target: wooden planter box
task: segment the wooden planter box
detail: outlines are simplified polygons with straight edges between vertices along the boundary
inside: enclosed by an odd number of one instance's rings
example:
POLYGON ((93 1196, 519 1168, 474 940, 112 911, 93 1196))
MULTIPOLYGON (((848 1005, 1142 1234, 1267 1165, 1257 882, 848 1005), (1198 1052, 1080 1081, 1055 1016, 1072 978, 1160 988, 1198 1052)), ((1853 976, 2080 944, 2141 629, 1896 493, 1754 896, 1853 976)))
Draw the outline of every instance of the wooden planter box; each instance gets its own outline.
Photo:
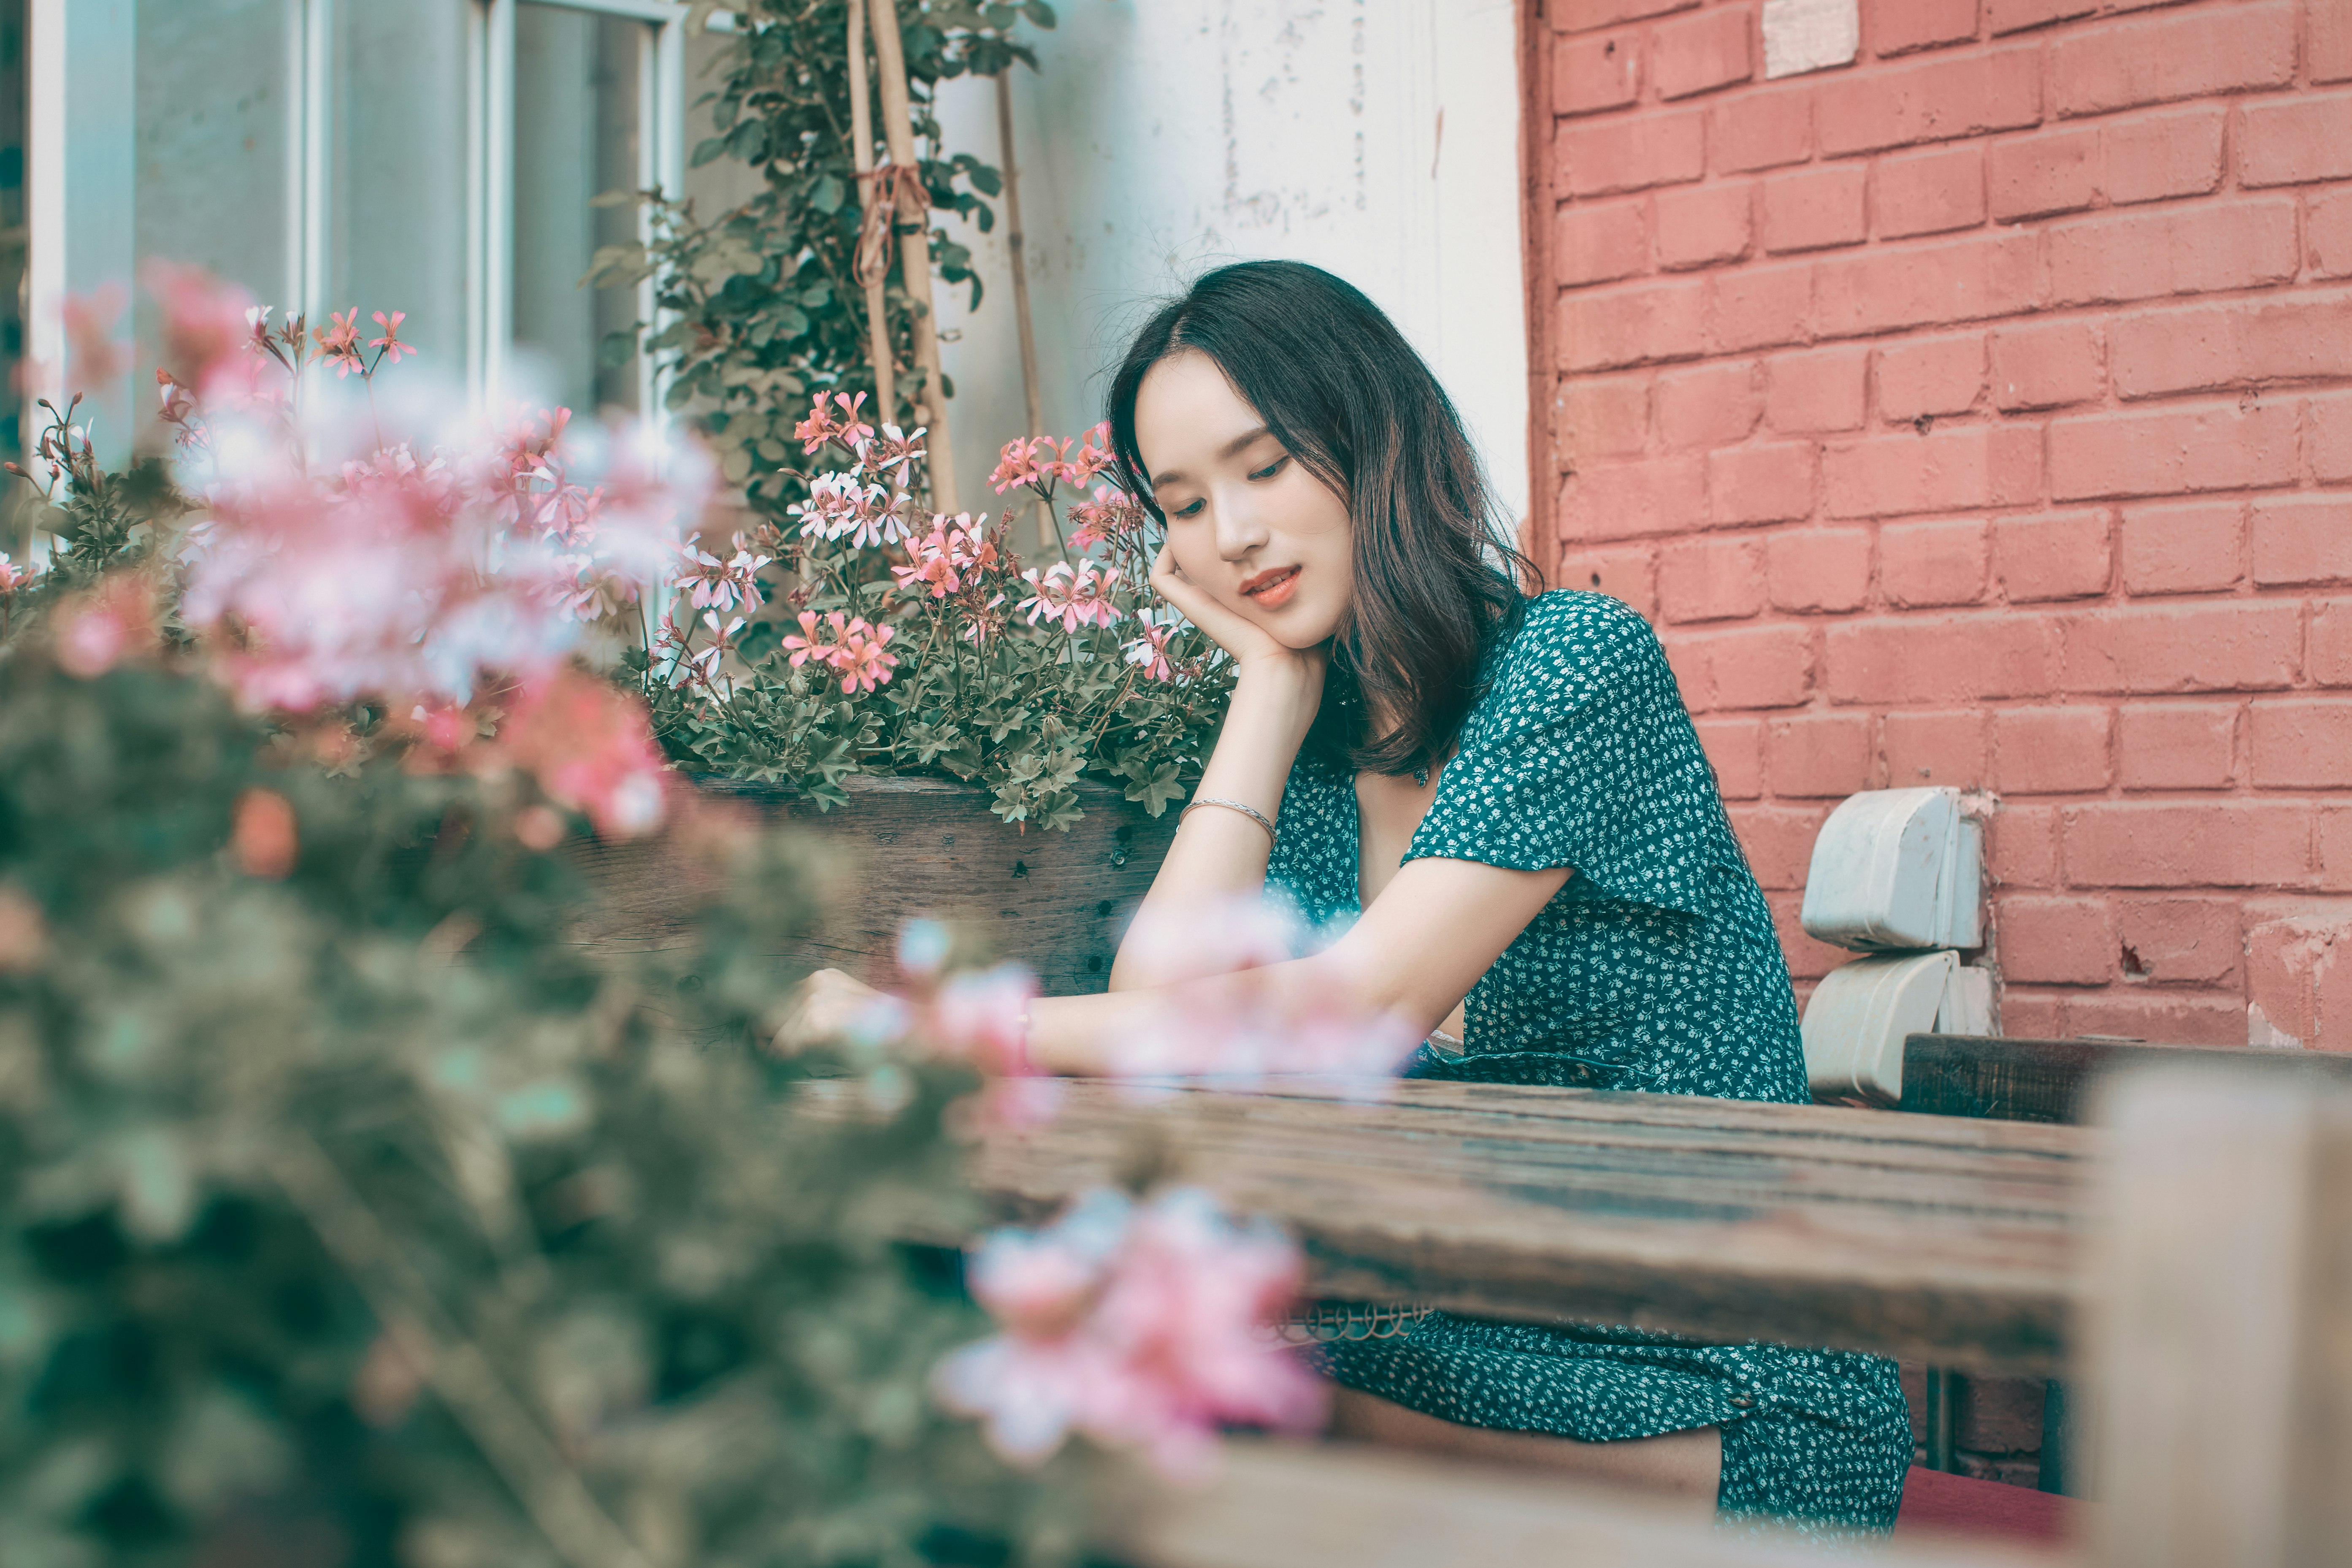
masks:
MULTIPOLYGON (((1148 889, 1173 837, 1178 814, 1171 808, 1155 820, 1115 788, 1087 780, 1077 785, 1086 816, 1068 832, 1009 827, 989 811, 990 792, 946 780, 920 777, 852 777, 849 806, 823 813, 808 799, 772 787, 704 777, 696 785, 709 795, 741 802, 807 836, 824 861, 824 925, 818 935, 779 956, 817 967, 836 966, 882 984, 894 982, 897 935, 905 920, 922 914, 943 919, 992 958, 1018 960, 1035 971, 1047 995, 1103 990, 1123 925, 1148 889)), ((660 842, 608 843, 588 839, 575 848, 580 864, 608 893, 607 910, 587 934, 590 941, 662 946, 687 941, 699 878, 677 866, 660 842)))

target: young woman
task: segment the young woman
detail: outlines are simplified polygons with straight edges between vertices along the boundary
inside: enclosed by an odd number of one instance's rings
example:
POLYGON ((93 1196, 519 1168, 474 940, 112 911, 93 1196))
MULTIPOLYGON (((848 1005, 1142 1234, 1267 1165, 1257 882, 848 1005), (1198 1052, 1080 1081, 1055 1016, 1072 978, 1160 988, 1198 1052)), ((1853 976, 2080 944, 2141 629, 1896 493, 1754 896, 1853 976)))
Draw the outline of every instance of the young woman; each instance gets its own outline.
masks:
MULTIPOLYGON (((1807 1097, 1794 1002, 1769 911, 1738 847, 1670 669, 1647 624, 1616 600, 1576 592, 1524 598, 1459 416, 1423 362, 1377 307, 1349 284, 1305 264, 1261 261, 1213 271, 1142 328, 1111 385, 1110 425, 1128 483, 1167 523, 1154 585, 1234 658, 1239 673, 1228 718, 1144 910, 1160 924, 1212 900, 1268 889, 1318 921, 1358 917, 1324 952, 1255 973, 1253 983, 1395 1012, 1432 1036, 1414 1069, 1423 1075, 1802 1102, 1807 1097)), ((1894 1365, 1859 1353, 1699 1342, 1619 1327, 1544 1329, 1430 1313, 1402 1334, 1328 1343, 1339 1433, 1539 1464, 1824 1527, 1891 1525, 1913 1443, 1894 1365)), ((1178 1000, 1236 983, 1166 968, 1165 944, 1129 943, 1103 995, 1039 1000, 1031 1011, 1032 1055, 1057 1072, 1100 1070, 1099 1045, 1178 1000)), ((863 987, 830 973, 812 982, 802 1027, 821 1030, 863 1001, 863 987)))

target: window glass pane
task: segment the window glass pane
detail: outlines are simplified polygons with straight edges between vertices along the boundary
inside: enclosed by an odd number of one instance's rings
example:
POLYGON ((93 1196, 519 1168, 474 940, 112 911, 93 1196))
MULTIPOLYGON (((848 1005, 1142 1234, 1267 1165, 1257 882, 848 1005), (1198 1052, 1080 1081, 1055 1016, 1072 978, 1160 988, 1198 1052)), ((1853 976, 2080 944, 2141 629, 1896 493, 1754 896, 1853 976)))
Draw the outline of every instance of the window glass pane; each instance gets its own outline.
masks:
POLYGON ((652 42, 649 25, 629 19, 526 2, 516 8, 514 114, 514 381, 518 389, 584 413, 607 406, 637 409, 637 363, 604 364, 598 348, 605 334, 627 329, 637 317, 635 290, 582 287, 598 246, 625 242, 637 232, 635 206, 593 207, 590 200, 605 190, 638 188, 643 90, 652 42))
POLYGON ((406 311, 400 335, 420 347, 417 376, 460 385, 467 368, 467 5, 390 4, 363 0, 334 5, 334 135, 329 184, 326 309, 361 309, 361 325, 373 337, 373 311, 406 311))
MULTIPOLYGON (((248 289, 261 301, 288 308, 289 224, 289 155, 293 135, 289 8, 283 0, 215 0, 200 6, 183 0, 139 0, 136 11, 136 115, 135 246, 140 264, 157 258, 203 266, 248 289)), ((152 342, 152 303, 142 300, 142 341, 152 342)))

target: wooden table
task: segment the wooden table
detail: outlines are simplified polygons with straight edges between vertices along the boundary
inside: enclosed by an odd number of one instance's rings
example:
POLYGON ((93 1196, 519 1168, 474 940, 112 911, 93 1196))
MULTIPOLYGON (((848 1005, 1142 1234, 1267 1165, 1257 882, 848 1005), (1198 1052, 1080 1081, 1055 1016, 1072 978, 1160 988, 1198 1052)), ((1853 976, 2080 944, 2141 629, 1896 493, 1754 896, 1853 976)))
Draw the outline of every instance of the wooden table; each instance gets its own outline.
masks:
POLYGON ((1338 1300, 1419 1301, 1466 1312, 1537 1322, 1581 1320, 1674 1330, 1706 1337, 1848 1347, 1985 1371, 2053 1373, 2062 1369, 2076 1303, 2088 1168, 2101 1134, 2084 1128, 1644 1094, 1407 1081, 1379 1102, 1351 1102, 1290 1087, 1255 1095, 1170 1089, 1149 1100, 1120 1085, 1074 1083, 1061 1114, 1046 1126, 993 1135, 977 1163, 981 1188, 1003 1217, 1034 1221, 1077 1192, 1140 1168, 1208 1186, 1236 1211, 1269 1215, 1302 1238, 1313 1295, 1338 1300))

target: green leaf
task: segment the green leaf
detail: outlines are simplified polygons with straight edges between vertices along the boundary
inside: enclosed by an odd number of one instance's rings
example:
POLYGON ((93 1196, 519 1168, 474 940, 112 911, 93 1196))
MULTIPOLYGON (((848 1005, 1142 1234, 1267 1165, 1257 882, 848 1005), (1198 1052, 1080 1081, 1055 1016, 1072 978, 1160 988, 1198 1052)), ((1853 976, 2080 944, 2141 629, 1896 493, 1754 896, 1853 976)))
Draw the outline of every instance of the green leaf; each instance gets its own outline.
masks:
POLYGON ((704 139, 697 144, 690 154, 689 168, 699 168, 726 154, 728 144, 725 139, 717 137, 704 139))
POLYGON ((829 215, 838 210, 842 205, 845 195, 845 185, 835 175, 829 172, 820 176, 813 187, 809 198, 811 206, 819 213, 829 215))
POLYGON ((1022 8, 1024 13, 1032 23, 1041 28, 1051 29, 1056 26, 1056 15, 1047 0, 1026 0, 1022 8))

